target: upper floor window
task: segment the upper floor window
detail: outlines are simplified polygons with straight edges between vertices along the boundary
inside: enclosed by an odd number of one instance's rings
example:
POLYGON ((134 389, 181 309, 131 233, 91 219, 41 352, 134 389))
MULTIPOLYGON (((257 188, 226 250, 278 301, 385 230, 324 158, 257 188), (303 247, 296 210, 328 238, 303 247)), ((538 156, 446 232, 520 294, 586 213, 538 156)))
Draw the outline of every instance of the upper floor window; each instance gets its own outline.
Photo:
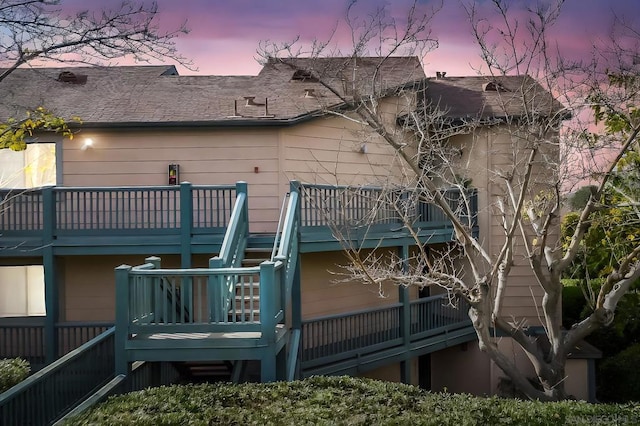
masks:
POLYGON ((32 188, 56 184, 56 143, 32 143, 28 145, 26 150, 20 151, 13 151, 9 149, 0 149, 0 188, 32 188))

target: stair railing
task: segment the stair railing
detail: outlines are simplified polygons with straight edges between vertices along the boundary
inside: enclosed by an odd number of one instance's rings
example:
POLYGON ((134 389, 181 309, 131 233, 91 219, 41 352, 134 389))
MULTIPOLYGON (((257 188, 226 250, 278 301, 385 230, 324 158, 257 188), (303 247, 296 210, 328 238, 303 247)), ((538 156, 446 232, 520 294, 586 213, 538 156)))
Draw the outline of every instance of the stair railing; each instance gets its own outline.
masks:
POLYGON ((0 395, 0 422, 3 426, 22 425, 43 425, 50 424, 55 421, 105 384, 114 378, 114 339, 115 331, 113 327, 72 351, 0 395))
POLYGON ((274 261, 281 261, 284 265, 284 295, 287 299, 283 301, 285 305, 289 302, 298 258, 298 234, 300 223, 300 215, 298 214, 299 206, 299 192, 291 192, 289 196, 289 200, 283 224, 282 234, 278 248, 274 261))
POLYGON ((283 221, 285 214, 287 204, 287 200, 290 198, 290 193, 287 193, 284 198, 282 204, 279 216, 278 224, 275 235, 274 242, 270 259, 272 262, 274 261, 279 247, 279 243, 282 235, 284 223, 283 221))
MULTIPOLYGON (((246 182, 239 182, 236 186, 237 197, 223 241, 219 255, 210 259, 209 264, 209 268, 213 269, 222 268, 236 268, 240 266, 244 256, 244 252, 247 244, 249 226, 248 217, 247 186, 246 182)), ((217 318, 211 318, 219 321, 222 317, 227 315, 227 312, 231 307, 235 294, 236 277, 229 275, 211 275, 208 292, 210 299, 210 306, 218 306, 225 305, 224 312, 212 312, 217 318), (223 278, 225 282, 220 282, 223 278)))

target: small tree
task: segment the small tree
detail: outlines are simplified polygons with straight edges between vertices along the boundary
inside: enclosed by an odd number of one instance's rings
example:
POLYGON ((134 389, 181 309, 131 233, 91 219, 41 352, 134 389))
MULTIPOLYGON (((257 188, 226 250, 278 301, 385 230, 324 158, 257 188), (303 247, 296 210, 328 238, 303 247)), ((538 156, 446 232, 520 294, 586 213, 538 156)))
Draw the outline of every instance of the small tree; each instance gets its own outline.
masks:
MULTIPOLYGON (((390 281, 399 285, 438 286, 469 302, 469 314, 479 340, 479 345, 525 395, 545 400, 567 398, 564 388, 566 358, 575 345, 592 331, 611 322, 620 299, 640 275, 640 244, 633 240, 612 265, 589 316, 568 330, 561 329, 561 278, 576 258, 595 213, 603 207, 607 186, 617 185, 613 175, 626 153, 638 146, 639 110, 628 107, 628 100, 636 100, 637 51, 626 51, 618 44, 608 46, 619 62, 603 65, 597 57, 587 66, 565 63, 550 44, 549 29, 558 19, 563 1, 541 4, 534 8, 512 14, 507 0, 492 0, 494 15, 484 17, 475 1, 463 4, 486 67, 482 69, 495 95, 491 105, 482 105, 475 116, 455 116, 452 105, 444 105, 429 94, 430 81, 405 82, 391 87, 383 82, 382 70, 393 55, 423 54, 437 45, 428 28, 436 10, 422 14, 416 1, 403 21, 396 21, 380 9, 362 19, 355 18, 356 2, 350 3, 346 19, 353 40, 351 51, 338 53, 347 59, 314 64, 313 58, 336 54, 327 50, 331 43, 312 42, 308 50, 295 48, 295 44, 262 44, 262 57, 299 71, 321 84, 327 93, 317 97, 324 112, 354 121, 378 135, 406 165, 403 184, 415 187, 418 200, 438 206, 454 227, 454 243, 431 251, 424 250, 403 197, 395 197, 396 187, 387 191, 388 196, 376 196, 377 201, 396 211, 420 248, 408 264, 403 258, 368 255, 346 243, 350 265, 344 265, 350 279, 376 285, 390 281), (559 223, 564 178, 578 170, 568 167, 565 146, 586 151, 606 146, 614 153, 597 177, 595 188, 578 217, 573 232, 564 246, 559 241, 559 223), (500 157, 485 174, 488 178, 485 211, 488 225, 501 231, 500 240, 487 247, 472 231, 472 219, 463 214, 471 204, 464 191, 481 168, 473 156, 487 139, 490 146, 483 155, 500 157), (515 284, 514 267, 527 264, 533 280, 529 286, 544 332, 544 339, 528 334, 529 324, 515 312, 507 312, 502 300, 515 284), (512 338, 529 360, 538 380, 533 385, 509 355, 501 350, 495 331, 512 338), (367 56, 377 56, 377 63, 367 75, 357 67, 367 56), (452 205, 442 187, 458 188, 464 199, 452 205), (595 138, 590 130, 594 120, 604 122, 608 131, 595 138), (461 134, 474 141, 468 146, 457 146, 461 134), (392 115, 383 99, 396 99, 392 115), (610 78, 601 78, 606 67, 610 78)), ((348 240, 343 226, 335 226, 337 239, 348 240)), ((372 213, 369 224, 381 217, 372 213)), ((626 27, 628 36, 638 35, 626 27)))

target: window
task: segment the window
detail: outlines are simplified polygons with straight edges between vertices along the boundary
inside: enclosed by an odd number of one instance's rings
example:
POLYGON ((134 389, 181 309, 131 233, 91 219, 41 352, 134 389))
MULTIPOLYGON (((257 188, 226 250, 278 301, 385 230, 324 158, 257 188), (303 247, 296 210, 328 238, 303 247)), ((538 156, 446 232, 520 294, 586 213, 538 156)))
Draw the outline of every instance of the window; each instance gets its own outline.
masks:
POLYGON ((35 144, 28 144, 27 149, 23 151, 13 151, 9 149, 0 149, 0 188, 32 188, 56 184, 56 156, 55 143, 39 143, 35 144))
MULTIPOLYGON (((8 149, 0 149, 0 188, 25 189, 56 184, 56 152, 54 143, 28 144, 26 151, 16 151, 8 149)), ((38 316, 45 315, 44 269, 42 265, 34 265, 32 266, 8 266, 0 267, 0 317, 27 316, 38 316)))
POLYGON ((46 314, 44 292, 44 270, 42 265, 32 265, 28 266, 8 266, 0 267, 0 317, 39 316, 43 316, 46 314))

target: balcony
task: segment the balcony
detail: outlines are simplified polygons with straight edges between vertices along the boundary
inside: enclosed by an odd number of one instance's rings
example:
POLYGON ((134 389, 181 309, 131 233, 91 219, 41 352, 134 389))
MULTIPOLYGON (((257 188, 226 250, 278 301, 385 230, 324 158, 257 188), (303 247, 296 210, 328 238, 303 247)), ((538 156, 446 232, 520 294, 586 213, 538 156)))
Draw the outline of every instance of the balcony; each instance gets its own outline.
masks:
POLYGON ((246 191, 246 184, 215 186, 199 186, 184 183, 178 186, 136 187, 47 187, 30 190, 0 190, 1 209, 0 214, 0 256, 40 256, 44 248, 50 247, 56 255, 72 254, 139 253, 180 253, 187 248, 193 253, 211 253, 219 250, 238 191, 246 191))
MULTIPOLYGON (((45 248, 50 248, 53 255, 132 254, 179 254, 186 256, 197 253, 211 254, 219 251, 237 194, 248 190, 246 184, 241 182, 235 185, 202 186, 185 183, 178 186, 138 187, 47 187, 29 190, 0 190, 0 257, 41 256, 45 248)), ((451 241, 454 235, 451 223, 435 205, 420 199, 413 190, 385 190, 381 188, 315 185, 292 182, 291 190, 300 194, 300 252, 312 252, 344 249, 343 242, 361 247, 396 246, 415 243, 415 235, 424 243, 437 243, 451 241), (415 231, 414 236, 408 231, 408 225, 415 231)), ((442 192, 449 205, 476 234, 477 193, 472 188, 463 194, 459 189, 447 189, 442 192)))

